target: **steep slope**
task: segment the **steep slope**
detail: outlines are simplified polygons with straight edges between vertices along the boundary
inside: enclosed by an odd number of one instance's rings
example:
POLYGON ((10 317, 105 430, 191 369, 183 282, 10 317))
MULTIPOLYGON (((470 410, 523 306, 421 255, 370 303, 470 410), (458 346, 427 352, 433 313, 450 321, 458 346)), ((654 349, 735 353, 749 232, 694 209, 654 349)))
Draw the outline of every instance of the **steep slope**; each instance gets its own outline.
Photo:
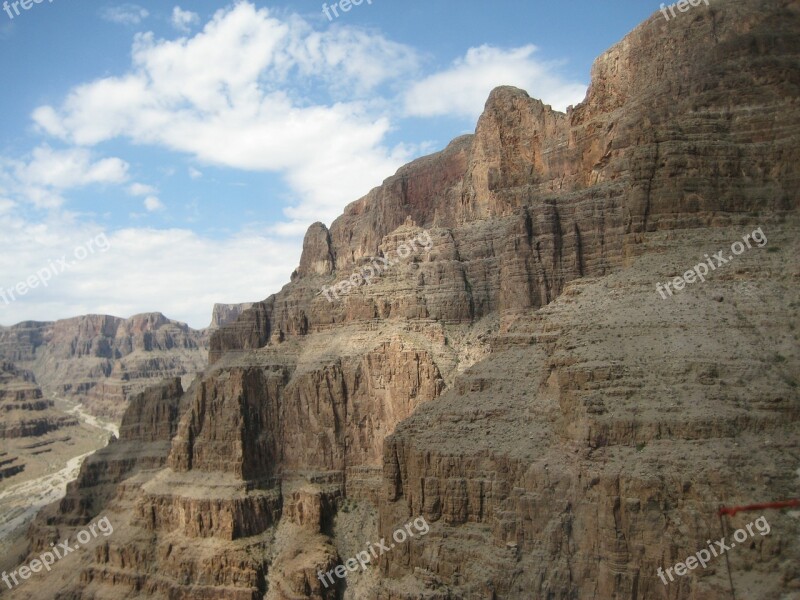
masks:
MULTIPOLYGON (((96 455, 60 506, 47 509, 30 529, 32 556, 102 514, 115 524, 114 535, 91 544, 47 575, 13 590, 11 598, 187 598, 572 599, 731 598, 729 571, 723 558, 665 584, 657 575, 721 537, 718 506, 800 496, 800 401, 798 195, 800 180, 800 6, 792 0, 719 0, 670 23, 657 13, 596 61, 587 99, 563 115, 511 87, 494 90, 473 136, 460 137, 440 153, 413 162, 346 210, 329 228, 317 223, 308 230, 300 266, 287 286, 211 336, 208 371, 184 393, 177 382, 145 393, 127 412, 120 441, 96 455), (656 289, 722 249, 727 264, 664 299, 656 289), (387 545, 365 570, 357 566, 323 584, 324 574, 379 543, 387 545), (405 526, 421 518, 431 527, 426 533, 405 526), (352 285, 332 288, 355 273, 352 285)), ((770 512, 770 533, 750 535, 727 555, 738 598, 795 599, 800 583, 797 515, 770 512)), ((730 533, 761 515, 742 514, 729 519, 730 533)))

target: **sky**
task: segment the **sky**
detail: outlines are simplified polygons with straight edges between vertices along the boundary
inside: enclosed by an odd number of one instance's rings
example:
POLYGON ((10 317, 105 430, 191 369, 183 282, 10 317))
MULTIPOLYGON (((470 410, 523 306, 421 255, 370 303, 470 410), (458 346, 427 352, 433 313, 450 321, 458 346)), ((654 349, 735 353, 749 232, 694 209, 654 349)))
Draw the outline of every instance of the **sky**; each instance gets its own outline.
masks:
POLYGON ((0 6, 0 50, 3 86, 0 95, 0 324, 7 326, 26 320, 48 321, 85 314, 108 314, 125 317, 154 310, 199 329, 208 325, 213 304, 258 301, 280 290, 298 265, 306 228, 317 220, 329 225, 344 209, 412 159, 442 149, 456 136, 473 132, 489 92, 498 85, 514 85, 560 110, 584 100, 593 60, 659 8, 659 4, 637 0, 546 2, 538 0, 364 0, 358 5, 303 0, 291 3, 206 1, 117 3, 91 0, 15 0, 0 6))

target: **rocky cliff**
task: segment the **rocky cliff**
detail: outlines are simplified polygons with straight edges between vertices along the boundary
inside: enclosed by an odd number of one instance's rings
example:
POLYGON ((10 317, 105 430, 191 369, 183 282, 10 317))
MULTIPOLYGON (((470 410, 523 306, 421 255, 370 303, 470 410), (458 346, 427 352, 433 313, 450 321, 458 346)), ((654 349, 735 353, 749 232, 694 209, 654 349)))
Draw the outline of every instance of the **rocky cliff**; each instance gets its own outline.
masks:
POLYGON ((0 454, 0 480, 7 479, 23 472, 26 466, 26 460, 20 457, 17 451, 19 446, 25 447, 32 445, 21 442, 12 444, 11 439, 38 437, 68 427, 78 425, 78 419, 54 409, 54 402, 43 398, 42 391, 37 385, 33 374, 17 368, 10 362, 0 362, 0 437, 3 441, 2 450, 0 454))
POLYGON ((45 400, 33 374, 15 367, 12 363, 2 362, 0 366, 0 432, 0 438, 14 438, 39 436, 62 427, 77 424, 78 420, 73 416, 66 416, 53 409, 54 404, 52 400, 45 400))
POLYGON ((253 303, 227 304, 218 303, 214 305, 212 312, 212 319, 208 329, 211 331, 216 330, 223 326, 230 324, 236 321, 242 313, 252 307, 253 303))
POLYGON ((47 396, 73 399, 82 402, 91 413, 117 420, 122 416, 129 396, 163 379, 181 375, 189 380, 206 366, 207 332, 194 330, 159 313, 149 313, 125 319, 101 315, 89 315, 53 322, 25 322, 12 327, 0 327, 0 356, 34 373, 47 396))
POLYGON ((791 0, 719 0, 671 23, 658 13, 597 59, 586 101, 561 115, 514 87, 494 90, 473 135, 459 138, 438 154, 414 161, 347 209, 329 228, 317 223, 307 233, 301 263, 287 286, 212 335, 208 371, 183 393, 177 381, 142 395, 127 412, 119 440, 92 458, 62 504, 40 515, 30 532, 32 554, 103 513, 115 524, 115 535, 84 548, 74 562, 11 597, 102 598, 311 599, 726 599, 732 596, 770 600, 796 598, 800 584, 797 513, 767 512, 770 534, 754 534, 708 566, 663 584, 658 574, 761 514, 731 516, 723 533, 717 513, 720 504, 743 504, 800 496, 800 398, 798 188, 800 184, 800 5, 791 0), (726 261, 706 279, 662 299, 655 284, 672 280, 721 248, 726 261), (323 574, 384 538, 387 547, 364 568, 323 584, 323 574), (367 286, 362 278, 330 300, 324 291, 371 264, 374 256, 390 259, 367 286), (431 526, 424 536, 394 535, 420 516, 431 526), (765 240, 734 256, 727 249, 759 230, 765 240), (402 246, 413 239, 431 241, 401 260, 402 246))

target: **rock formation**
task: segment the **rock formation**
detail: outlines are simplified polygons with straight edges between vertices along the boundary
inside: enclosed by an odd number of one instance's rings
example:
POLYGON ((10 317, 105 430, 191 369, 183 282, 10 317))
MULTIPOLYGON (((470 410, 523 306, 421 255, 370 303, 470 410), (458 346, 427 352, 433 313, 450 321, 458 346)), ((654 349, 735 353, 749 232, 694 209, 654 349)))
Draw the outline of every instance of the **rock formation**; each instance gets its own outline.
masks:
POLYGON ((47 396, 68 398, 82 402, 91 413, 117 420, 122 416, 129 396, 163 379, 178 376, 185 377, 188 381, 205 368, 207 339, 205 331, 192 330, 185 324, 170 320, 158 312, 125 319, 110 316, 90 315, 48 323, 26 322, 8 328, 0 327, 0 356, 34 373, 47 396))
MULTIPOLYGON (((115 523, 115 534, 82 550, 73 561, 10 597, 262 599, 651 599, 730 598, 732 581, 739 597, 773 600, 796 597, 800 584, 800 525, 793 514, 769 511, 770 534, 752 536, 714 563, 664 585, 656 569, 671 567, 722 536, 717 507, 799 496, 800 401, 798 189, 800 185, 800 6, 792 0, 719 0, 671 23, 657 13, 596 60, 586 100, 564 115, 507 86, 492 92, 474 135, 459 138, 438 154, 415 161, 351 206, 329 227, 312 225, 293 282, 211 335, 208 371, 184 392, 177 380, 145 393, 130 405, 118 441, 89 460, 63 502, 40 515, 30 530, 32 555, 102 514, 115 523), (431 250, 415 254, 333 303, 320 293, 375 256, 394 256, 399 245, 423 231, 431 235, 431 250), (751 247, 708 277, 664 300, 654 286, 673 278, 759 227, 769 244, 751 247), (350 570, 327 587, 320 576, 382 538, 393 545, 363 569, 350 570), (430 523, 430 533, 401 541, 392 534, 418 516, 430 523)), ((730 533, 761 515, 740 514, 729 519, 730 533)))
POLYGON ((78 424, 78 420, 73 416, 67 416, 53 409, 54 404, 52 400, 45 400, 32 373, 17 368, 10 362, 0 362, 0 439, 18 438, 39 436, 64 427, 78 424))
POLYGON ((244 311, 252 307, 253 303, 229 304, 224 304, 218 303, 214 305, 212 313, 212 319, 208 329, 210 331, 216 330, 225 325, 235 322, 244 311))

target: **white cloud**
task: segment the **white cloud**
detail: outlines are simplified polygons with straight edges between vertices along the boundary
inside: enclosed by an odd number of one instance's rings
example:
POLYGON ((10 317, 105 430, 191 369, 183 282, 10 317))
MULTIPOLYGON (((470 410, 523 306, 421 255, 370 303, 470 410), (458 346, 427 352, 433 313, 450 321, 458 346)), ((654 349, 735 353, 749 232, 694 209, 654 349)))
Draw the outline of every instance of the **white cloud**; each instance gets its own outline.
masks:
POLYGON ((96 183, 122 183, 128 178, 128 163, 118 158, 107 158, 92 162, 91 154, 88 150, 80 148, 61 150, 54 150, 45 144, 33 150, 31 161, 26 164, 19 164, 16 169, 18 180, 28 183, 35 183, 60 189, 74 188, 96 183))
POLYGON ((293 98, 309 81, 336 96, 343 86, 363 93, 416 66, 416 53, 379 35, 341 26, 318 33, 297 16, 281 20, 245 1, 217 12, 201 32, 190 38, 158 41, 152 33, 136 34, 133 50, 133 65, 129 73, 75 87, 60 107, 42 106, 33 112, 34 121, 49 134, 80 145, 92 145, 123 136, 138 144, 151 144, 186 154, 204 163, 252 171, 281 172, 300 200, 289 218, 332 221, 344 205, 370 190, 410 157, 401 148, 387 149, 382 143, 390 128, 390 120, 369 102, 356 99, 315 105, 293 98))
POLYGON ((420 59, 417 53, 409 47, 364 30, 346 26, 339 26, 327 29, 321 32, 315 31, 304 21, 296 16, 287 21, 289 32, 285 54, 276 56, 276 69, 283 75, 294 70, 302 77, 322 80, 329 86, 330 90, 342 100, 368 94, 378 86, 389 81, 405 83, 419 68, 420 59))
POLYGON ((157 194, 158 190, 152 186, 136 182, 129 186, 128 191, 131 195, 136 196, 145 196, 157 194))
POLYGON ((154 196, 148 196, 144 201, 145 209, 149 212, 153 212, 164 211, 165 207, 158 197, 154 196))
POLYGON ((45 144, 34 149, 30 156, 20 159, 7 159, 0 157, 0 187, 16 197, 28 201, 38 208, 56 208, 65 202, 61 194, 65 191, 94 184, 123 184, 128 178, 129 163, 114 157, 95 160, 90 150, 82 148, 72 148, 61 150, 55 150, 45 144))
POLYGON ((173 26, 178 30, 184 33, 188 33, 192 27, 199 23, 200 19, 199 14, 189 11, 182 10, 179 6, 175 6, 173 10, 171 21, 173 26))
POLYGON ((135 4, 127 3, 101 9, 100 15, 104 20, 125 25, 138 25, 149 16, 149 12, 144 8, 135 4))
POLYGON ((578 104, 585 97, 587 85, 566 80, 555 72, 556 65, 535 58, 536 47, 531 45, 506 50, 486 45, 469 49, 464 57, 459 59, 448 69, 430 76, 412 85, 405 95, 405 110, 408 115, 426 117, 445 115, 455 115, 475 119, 480 115, 491 90, 500 85, 512 85, 526 90, 532 97, 537 98, 563 112, 569 104, 578 104))
POLYGON ((0 298, 0 324, 9 325, 28 319, 59 319, 87 313, 101 313, 127 317, 141 312, 158 311, 198 328, 208 326, 214 302, 240 302, 260 300, 277 290, 288 281, 292 270, 299 264, 300 246, 297 240, 277 241, 256 233, 244 232, 225 240, 209 239, 184 229, 157 230, 146 228, 131 228, 105 232, 96 224, 82 223, 67 213, 53 213, 42 221, 32 222, 24 220, 0 200, 0 291, 7 291, 63 257, 71 261, 78 247, 87 248, 87 242, 105 233, 109 246, 94 244, 95 251, 49 281, 47 287, 39 286, 9 304, 0 298))
POLYGON ((203 173, 197 169, 193 167, 189 167, 188 171, 189 175, 192 179, 198 179, 203 177, 203 173))

